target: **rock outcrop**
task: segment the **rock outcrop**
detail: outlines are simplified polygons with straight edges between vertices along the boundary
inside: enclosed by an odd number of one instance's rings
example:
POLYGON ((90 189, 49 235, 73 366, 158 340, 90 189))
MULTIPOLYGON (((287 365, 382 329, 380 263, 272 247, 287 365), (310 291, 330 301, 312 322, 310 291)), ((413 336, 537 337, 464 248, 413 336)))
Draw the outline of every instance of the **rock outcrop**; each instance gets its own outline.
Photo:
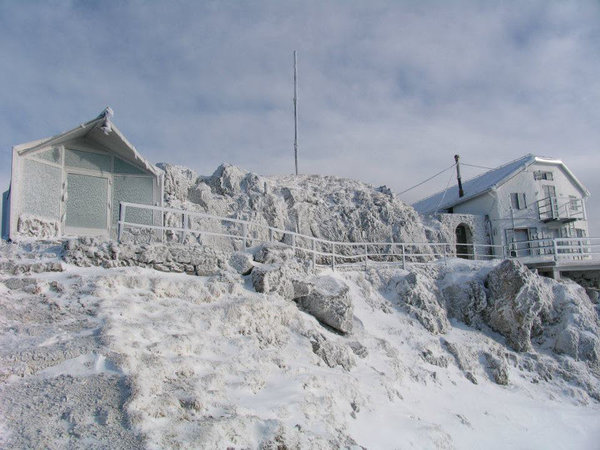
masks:
MULTIPOLYGON (((165 199, 167 205, 178 208, 182 207, 221 216, 247 219, 258 225, 249 231, 251 237, 268 240, 268 233, 264 226, 270 226, 303 234, 336 241, 374 241, 425 242, 426 238, 421 218, 412 207, 397 199, 388 189, 377 189, 358 181, 328 176, 307 175, 275 177, 263 177, 230 165, 222 165, 210 176, 198 176, 187 168, 165 164, 159 164, 165 172, 165 199)), ((202 242, 214 242, 223 245, 231 244, 214 237, 201 236, 202 242)), ((203 221, 202 228, 222 229, 222 224, 203 221)), ((274 240, 287 240, 289 236, 275 233, 274 240)))
POLYGON ((349 289, 346 284, 332 277, 326 276, 313 278, 312 288, 309 294, 295 299, 299 307, 312 315, 321 322, 343 333, 350 333, 352 330, 353 312, 353 305, 349 295, 349 289))
POLYGON ((407 311, 414 315, 427 330, 433 333, 445 333, 448 329, 450 325, 448 321, 446 311, 440 303, 441 294, 437 286, 435 278, 430 277, 420 272, 411 272, 403 279, 399 281, 396 287, 400 302, 405 307, 407 311))

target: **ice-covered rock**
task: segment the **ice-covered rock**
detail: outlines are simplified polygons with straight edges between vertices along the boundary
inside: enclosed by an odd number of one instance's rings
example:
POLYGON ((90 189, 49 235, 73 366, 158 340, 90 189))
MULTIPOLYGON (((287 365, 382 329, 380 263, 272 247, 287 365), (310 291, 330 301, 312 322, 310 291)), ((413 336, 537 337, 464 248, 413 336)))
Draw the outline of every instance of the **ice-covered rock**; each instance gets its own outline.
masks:
MULTIPOLYGON (((426 242, 422 220, 412 207, 402 202, 387 189, 376 189, 369 185, 357 181, 329 176, 306 175, 265 177, 250 173, 230 165, 222 165, 210 176, 198 176, 188 169, 167 164, 159 164, 165 172, 165 198, 167 205, 205 212, 216 215, 250 220, 257 225, 249 231, 252 238, 269 239, 268 226, 335 241, 398 241, 426 242)), ((193 226, 201 226, 209 231, 223 230, 221 224, 192 219, 193 226)), ((232 244, 218 238, 201 236, 203 242, 214 242, 224 246, 232 244)), ((274 233, 273 239, 283 241, 291 239, 288 234, 274 233)))
POLYGON ((347 346, 342 345, 324 337, 323 335, 315 335, 311 341, 313 352, 323 360, 329 367, 333 368, 337 366, 340 366, 349 371, 351 369, 357 364, 352 349, 347 346))
POLYGON ((258 246, 254 251, 254 261, 264 264, 281 264, 290 261, 294 259, 294 250, 290 246, 280 243, 265 243, 258 246))
POLYGON ((487 306, 487 296, 483 285, 476 280, 470 280, 465 283, 453 284, 445 287, 442 291, 446 306, 448 316, 459 320, 468 325, 474 325, 480 320, 480 316, 487 306))
POLYGON ((484 312, 485 321, 494 329, 506 337, 508 345, 518 351, 527 351, 531 349, 531 337, 542 333, 542 319, 551 317, 551 293, 529 269, 516 260, 506 260, 491 271, 486 278, 486 283, 489 293, 487 307, 484 312))
POLYGON ((286 299, 291 300, 294 298, 294 286, 291 279, 296 277, 297 273, 287 265, 281 264, 257 264, 253 269, 251 273, 251 278, 254 289, 260 293, 277 293, 286 299))
POLYGON ((498 352, 495 354, 491 352, 486 352, 484 353, 486 360, 491 376, 492 380, 498 384, 503 385, 508 385, 509 381, 509 373, 508 364, 506 359, 503 355, 498 352))
POLYGON ((317 318, 318 320, 343 333, 349 333, 352 331, 353 311, 353 305, 349 293, 349 288, 345 283, 335 278, 328 276, 321 276, 313 279, 312 289, 308 295, 297 298, 295 300, 300 308, 317 318))
POLYGON ((252 270, 254 266, 254 262, 253 257, 250 253, 244 252, 234 252, 230 257, 228 261, 230 267, 234 269, 238 273, 242 275, 248 275, 252 270))
POLYGON ((445 333, 448 329, 450 325, 448 321, 446 312, 440 303, 442 296, 436 283, 436 279, 421 272, 412 272, 398 282, 396 289, 401 303, 410 313, 414 315, 427 330, 433 333, 445 333))

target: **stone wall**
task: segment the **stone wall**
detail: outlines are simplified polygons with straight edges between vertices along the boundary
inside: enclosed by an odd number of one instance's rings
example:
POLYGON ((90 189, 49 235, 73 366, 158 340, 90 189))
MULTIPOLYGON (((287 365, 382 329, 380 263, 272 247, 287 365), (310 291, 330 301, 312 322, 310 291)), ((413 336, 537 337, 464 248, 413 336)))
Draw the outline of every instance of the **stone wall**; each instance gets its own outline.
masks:
POLYGON ((50 239, 59 236, 60 232, 60 227, 58 221, 25 214, 22 214, 18 220, 17 230, 20 235, 24 237, 33 237, 39 239, 50 239))
POLYGON ((101 266, 105 268, 131 266, 145 267, 166 272, 185 273, 202 276, 216 275, 226 267, 227 257, 208 247, 197 245, 165 244, 160 243, 139 245, 123 244, 96 240, 91 238, 80 238, 65 241, 63 258, 65 262, 85 267, 92 266, 101 266))
POLYGON ((444 213, 427 217, 427 236, 430 242, 449 242, 448 251, 454 252, 456 248, 456 228, 461 224, 467 225, 471 231, 472 235, 472 240, 474 244, 488 245, 491 243, 485 216, 465 214, 451 214, 444 213))

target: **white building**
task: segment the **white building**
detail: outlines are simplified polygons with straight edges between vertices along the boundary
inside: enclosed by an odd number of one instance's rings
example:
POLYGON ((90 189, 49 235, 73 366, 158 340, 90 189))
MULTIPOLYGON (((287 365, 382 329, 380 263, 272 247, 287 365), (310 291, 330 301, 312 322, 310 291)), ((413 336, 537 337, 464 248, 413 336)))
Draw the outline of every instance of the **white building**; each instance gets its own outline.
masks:
MULTIPOLYGON (((416 210, 425 215, 440 213, 467 214, 478 216, 484 219, 489 237, 490 244, 504 246, 515 256, 524 256, 544 254, 545 249, 539 247, 537 243, 525 243, 534 240, 564 237, 584 237, 588 235, 588 229, 585 200, 589 196, 589 192, 561 160, 541 157, 529 154, 519 159, 508 163, 463 183, 464 195, 460 197, 458 187, 453 187, 424 199, 413 205, 416 210)), ((457 243, 472 243, 473 230, 464 224, 459 224, 456 230, 457 243)), ((495 254, 500 253, 497 248, 495 254)))
MULTIPOLYGON (((55 136, 15 146, 12 152, 12 168, 10 189, 3 194, 3 236, 14 240, 22 237, 53 238, 69 236, 99 236, 107 238, 116 236, 116 228, 119 212, 119 203, 123 201, 162 206, 163 194, 163 172, 144 159, 111 122, 112 111, 108 107, 100 116, 73 129, 55 136)), ((153 223, 152 213, 139 211, 136 221, 153 223)))

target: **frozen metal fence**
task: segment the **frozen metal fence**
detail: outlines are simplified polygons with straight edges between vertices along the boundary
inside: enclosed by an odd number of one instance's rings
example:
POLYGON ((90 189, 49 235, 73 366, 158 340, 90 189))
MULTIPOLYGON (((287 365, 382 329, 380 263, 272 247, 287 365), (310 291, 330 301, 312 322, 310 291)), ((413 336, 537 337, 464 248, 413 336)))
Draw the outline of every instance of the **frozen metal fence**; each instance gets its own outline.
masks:
POLYGON ((565 260, 600 260, 600 238, 561 238, 514 242, 507 245, 437 243, 423 242, 345 242, 328 240, 274 227, 248 220, 223 217, 195 211, 124 202, 120 202, 117 239, 122 243, 127 232, 135 232, 148 242, 201 242, 208 245, 222 246, 227 245, 234 250, 242 250, 262 242, 280 242, 293 249, 296 254, 311 261, 313 266, 330 266, 334 271, 337 266, 360 266, 366 268, 371 264, 384 265, 400 265, 403 269, 408 264, 424 264, 438 260, 456 257, 477 260, 516 258, 528 261, 546 261, 558 263, 565 260), (136 220, 142 211, 153 214, 154 222, 136 220))

